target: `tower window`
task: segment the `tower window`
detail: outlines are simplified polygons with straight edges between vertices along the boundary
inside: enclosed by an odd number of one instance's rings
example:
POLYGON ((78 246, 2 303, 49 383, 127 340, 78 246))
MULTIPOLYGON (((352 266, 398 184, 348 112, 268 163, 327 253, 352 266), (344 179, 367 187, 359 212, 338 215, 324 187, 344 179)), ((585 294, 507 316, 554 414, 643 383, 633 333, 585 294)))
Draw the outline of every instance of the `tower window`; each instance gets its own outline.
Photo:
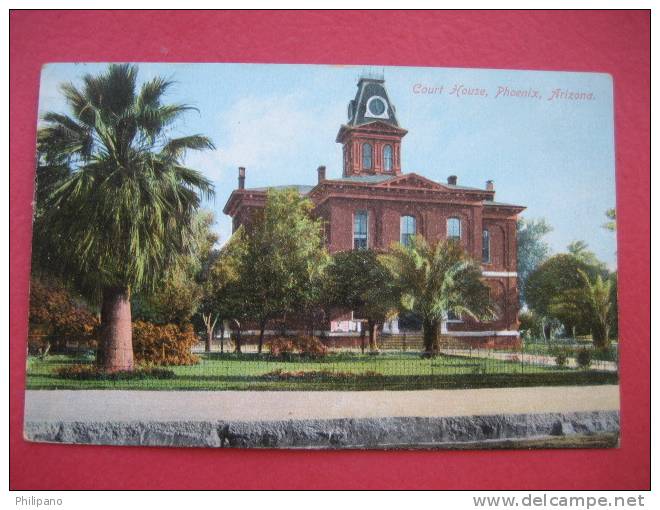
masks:
POLYGON ((384 170, 387 171, 392 171, 393 165, 393 155, 392 146, 388 144, 384 146, 383 150, 383 154, 384 170))
POLYGON ((482 233, 482 263, 490 263, 490 235, 488 230, 484 229, 482 233))
POLYGON ((459 218, 452 217, 447 219, 447 239, 458 240, 461 238, 461 222, 459 218))
POLYGON ((354 250, 367 249, 368 245, 368 215, 367 211, 357 211, 354 215, 353 244, 354 250))
POLYGON ((365 143, 362 147, 363 151, 362 158, 362 165, 363 169, 368 170, 372 168, 373 150, 371 144, 365 143))
POLYGON ((402 216, 400 222, 400 242, 405 246, 410 246, 412 237, 416 234, 416 221, 415 217, 411 216, 402 216))

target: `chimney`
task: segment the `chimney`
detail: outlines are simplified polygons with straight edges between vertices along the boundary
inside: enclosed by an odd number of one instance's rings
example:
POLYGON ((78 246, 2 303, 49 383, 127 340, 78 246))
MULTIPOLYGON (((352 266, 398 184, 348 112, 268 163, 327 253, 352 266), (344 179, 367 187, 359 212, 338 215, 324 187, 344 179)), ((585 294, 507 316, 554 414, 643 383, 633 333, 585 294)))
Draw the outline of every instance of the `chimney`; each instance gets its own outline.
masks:
POLYGON ((239 167, 238 180, 238 189, 242 189, 241 190, 245 188, 245 171, 246 171, 245 167, 239 167))
POLYGON ((491 191, 495 191, 494 182, 493 180, 487 180, 486 183, 486 190, 491 191))
POLYGON ((326 180, 326 167, 324 166, 319 166, 317 169, 318 177, 318 181, 319 185, 322 181, 326 180))
POLYGON ((447 183, 451 185, 457 185, 457 176, 455 175, 450 175, 447 180, 447 183))

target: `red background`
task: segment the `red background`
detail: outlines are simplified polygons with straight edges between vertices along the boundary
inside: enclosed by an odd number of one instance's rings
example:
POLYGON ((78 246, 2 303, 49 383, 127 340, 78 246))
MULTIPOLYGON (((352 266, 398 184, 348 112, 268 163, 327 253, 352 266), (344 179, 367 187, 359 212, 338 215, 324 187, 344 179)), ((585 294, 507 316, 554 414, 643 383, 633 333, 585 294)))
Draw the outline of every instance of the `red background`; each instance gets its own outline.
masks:
POLYGON ((36 12, 20 11, 10 13, 10 274, 10 370, 10 487, 16 489, 270 488, 643 489, 650 487, 650 25, 649 12, 538 12, 302 12, 36 12), (620 449, 594 450, 389 452, 367 451, 258 451, 50 445, 27 443, 22 438, 25 345, 27 333, 28 282, 39 69, 44 62, 121 61, 325 63, 589 71, 612 73, 615 87, 616 145, 621 360, 622 432, 620 449))

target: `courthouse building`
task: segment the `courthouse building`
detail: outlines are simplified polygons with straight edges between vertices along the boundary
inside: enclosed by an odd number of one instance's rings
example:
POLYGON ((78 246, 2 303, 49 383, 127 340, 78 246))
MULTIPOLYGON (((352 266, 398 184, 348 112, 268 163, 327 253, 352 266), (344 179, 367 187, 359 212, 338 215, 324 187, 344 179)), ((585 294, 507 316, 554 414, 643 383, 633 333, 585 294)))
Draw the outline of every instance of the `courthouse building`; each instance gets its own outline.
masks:
MULTIPOLYGON (((358 80, 356 97, 349 102, 347 120, 339 129, 336 140, 343 148, 343 170, 341 178, 329 176, 324 165, 317 168, 317 185, 287 185, 282 188, 294 187, 315 204, 315 214, 325 220, 328 248, 330 252, 368 248, 385 251, 394 242, 408 243, 411 236, 419 234, 432 243, 445 239, 457 239, 466 251, 481 263, 483 279, 491 289, 491 296, 498 309, 498 317, 493 322, 483 323, 460 317, 448 317, 443 328, 448 335, 475 343, 510 343, 518 338, 518 306, 516 261, 516 217, 525 207, 495 201, 494 181, 486 181, 484 189, 460 185, 456 175, 450 175, 445 182, 436 182, 416 173, 405 173, 401 166, 402 143, 407 131, 399 125, 395 108, 390 100, 382 78, 365 77, 358 80)), ((264 206, 268 188, 245 188, 245 167, 239 169, 238 188, 231 193, 223 212, 232 217, 234 230, 247 221, 255 209, 264 206)), ((353 319, 352 314, 344 314, 328 320, 329 336, 359 331, 360 322, 353 319)), ((385 325, 384 332, 398 332, 397 320, 385 325)))

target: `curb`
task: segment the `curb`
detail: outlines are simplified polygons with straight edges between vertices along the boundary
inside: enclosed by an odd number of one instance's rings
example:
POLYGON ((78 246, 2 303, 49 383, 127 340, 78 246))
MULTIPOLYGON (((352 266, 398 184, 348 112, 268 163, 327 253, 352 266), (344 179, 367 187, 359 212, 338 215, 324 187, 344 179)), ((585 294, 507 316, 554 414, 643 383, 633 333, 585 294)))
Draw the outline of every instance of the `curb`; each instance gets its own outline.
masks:
POLYGON ((168 422, 146 421, 124 422, 25 422, 24 436, 27 441, 73 444, 190 447, 275 448, 299 448, 322 449, 356 448, 377 449, 450 447, 471 444, 477 448, 486 447, 488 442, 529 440, 536 439, 619 434, 619 411, 595 411, 590 412, 498 415, 454 417, 417 417, 317 419, 268 421, 176 421, 168 422))

